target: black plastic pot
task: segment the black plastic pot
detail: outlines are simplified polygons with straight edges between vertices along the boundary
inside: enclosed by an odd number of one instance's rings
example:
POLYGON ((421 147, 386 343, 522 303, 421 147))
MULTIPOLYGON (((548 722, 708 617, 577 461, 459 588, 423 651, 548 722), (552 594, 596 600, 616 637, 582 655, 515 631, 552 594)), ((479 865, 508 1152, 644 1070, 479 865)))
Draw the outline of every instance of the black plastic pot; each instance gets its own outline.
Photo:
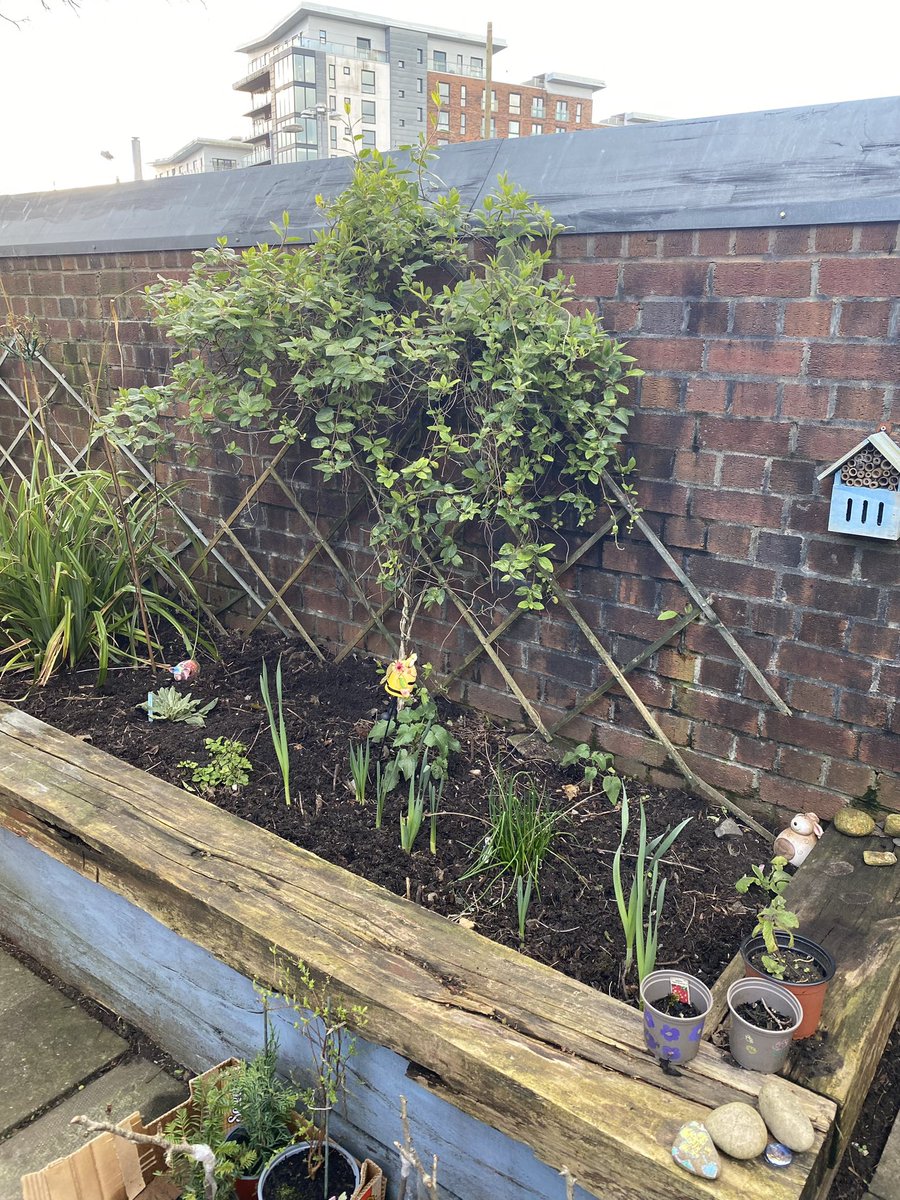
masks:
MULTIPOLYGON (((299 1155, 306 1156, 310 1148, 310 1142, 301 1142, 287 1148, 275 1156, 268 1164, 260 1177, 258 1189, 259 1200, 275 1200, 275 1186, 280 1167, 286 1160, 299 1155)), ((353 1185, 348 1194, 352 1197, 359 1188, 360 1168, 356 1160, 342 1147, 333 1141, 329 1141, 329 1152, 331 1157, 338 1156, 346 1163, 353 1175, 353 1185)), ((334 1187, 330 1185, 329 1194, 334 1193, 334 1187)))
MULTIPOLYGON (((796 997, 803 1011, 803 1019, 793 1035, 795 1041, 815 1034, 818 1027, 827 987, 836 972, 836 963, 832 956, 824 947, 801 935, 794 935, 793 949, 812 958, 822 972, 822 976, 819 980, 806 983, 792 983, 778 978, 751 964, 750 958, 766 948, 763 938, 759 935, 744 940, 739 949, 745 966, 745 977, 758 977, 770 980, 796 997)), ((788 948, 791 944, 788 934, 776 933, 776 941, 779 947, 788 948)))

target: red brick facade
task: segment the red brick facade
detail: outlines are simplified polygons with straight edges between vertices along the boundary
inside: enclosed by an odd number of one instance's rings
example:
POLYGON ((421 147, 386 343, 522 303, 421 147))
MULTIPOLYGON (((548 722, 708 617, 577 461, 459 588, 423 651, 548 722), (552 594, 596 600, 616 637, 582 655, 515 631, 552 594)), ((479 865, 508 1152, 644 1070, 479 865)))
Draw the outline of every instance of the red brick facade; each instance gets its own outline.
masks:
MULTIPOLYGON (((556 243, 556 264, 572 276, 582 305, 598 305, 608 328, 626 340, 646 374, 639 384, 629 440, 639 466, 639 494, 649 521, 794 711, 791 717, 776 712, 712 627, 695 621, 631 677, 640 695, 703 778, 749 803, 832 814, 846 799, 869 796, 900 810, 900 544, 827 533, 829 483, 818 484, 815 475, 893 413, 899 360, 900 260, 896 255, 898 230, 894 224, 568 236, 556 243)), ((48 352, 77 382, 83 354, 96 364, 111 299, 116 298, 122 358, 112 337, 108 355, 111 384, 153 382, 165 371, 169 352, 141 312, 140 287, 158 275, 185 270, 191 255, 183 252, 18 260, 1 263, 3 281, 16 309, 36 313, 53 339, 48 352)), ((563 581, 585 618, 621 664, 660 635, 659 610, 683 608, 687 596, 638 532, 596 546, 563 581)), ((549 723, 606 677, 576 626, 556 610, 543 620, 523 616, 499 642, 500 655, 549 723)), ((567 736, 596 742, 616 754, 622 769, 669 785, 680 782, 630 703, 613 689, 565 730, 567 736)), ((290 597, 315 635, 343 645, 363 621, 363 612, 333 565, 322 556, 290 597)), ((240 534, 274 581, 285 579, 310 542, 275 488, 262 491, 240 534)), ((197 471, 179 473, 188 486, 183 494, 206 529, 247 487, 228 460, 209 449, 197 471)), ((423 618, 418 627, 420 657, 443 667, 461 662, 473 638, 450 610, 423 618)), ((522 715, 495 668, 482 657, 468 672, 459 694, 476 706, 513 720, 522 715)), ((344 501, 298 479, 306 502, 325 517, 342 513, 344 501)), ((19 417, 0 399, 0 442, 7 443, 19 417)), ((362 573, 366 556, 349 535, 339 548, 362 573)), ((52 420, 75 438, 72 410, 55 402, 52 420)), ((506 612, 498 603, 488 624, 506 612)))
MULTIPOLYGON (((554 132, 571 132, 592 127, 592 101, 548 92, 538 87, 494 81, 491 88, 496 98, 491 137, 504 138, 554 132)), ((437 122, 437 139, 451 143, 483 140, 485 80, 433 72, 428 73, 428 127, 430 131, 437 122), (437 92, 441 105, 436 105, 433 98, 437 92)))

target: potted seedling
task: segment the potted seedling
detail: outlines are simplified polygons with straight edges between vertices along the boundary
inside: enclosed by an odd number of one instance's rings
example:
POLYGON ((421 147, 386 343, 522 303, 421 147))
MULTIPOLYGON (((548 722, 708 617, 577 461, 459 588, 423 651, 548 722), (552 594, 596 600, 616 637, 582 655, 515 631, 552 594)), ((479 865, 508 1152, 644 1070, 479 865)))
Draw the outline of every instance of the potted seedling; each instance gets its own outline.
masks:
POLYGON ((800 1002, 784 988, 769 980, 758 978, 744 978, 733 983, 728 989, 727 999, 730 1015, 729 1047, 733 1056, 740 1066, 763 1073, 775 1073, 784 1066, 795 1030, 799 1027, 803 1014, 800 1002))
POLYGON ((791 877, 785 870, 786 858, 778 856, 772 860, 768 872, 761 866, 754 866, 751 873, 738 880, 735 886, 740 893, 746 894, 752 886, 765 893, 766 901, 757 914, 757 923, 751 935, 742 944, 740 950, 745 966, 745 975, 771 979, 795 996, 802 1008, 803 1018, 793 1034, 794 1041, 811 1036, 817 1029, 828 984, 834 975, 836 967, 834 959, 828 951, 817 943, 796 933, 799 923, 797 915, 787 908, 784 893, 791 877))
POLYGON ((641 983, 640 990, 644 1016, 644 1038, 646 1046, 665 1068, 674 1063, 683 1064, 693 1059, 698 1052, 706 1016, 712 1006, 712 994, 705 984, 695 977, 674 970, 656 970, 645 976, 641 983))

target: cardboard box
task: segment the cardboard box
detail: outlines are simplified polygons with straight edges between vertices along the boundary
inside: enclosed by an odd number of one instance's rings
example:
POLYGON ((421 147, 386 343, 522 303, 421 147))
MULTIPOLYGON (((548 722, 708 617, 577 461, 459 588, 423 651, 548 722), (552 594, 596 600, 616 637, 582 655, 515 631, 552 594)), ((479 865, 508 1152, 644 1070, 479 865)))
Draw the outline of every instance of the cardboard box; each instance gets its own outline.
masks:
MULTIPOLYGON (((180 1192, 166 1175, 163 1151, 151 1146, 140 1146, 110 1133, 101 1133, 67 1156, 54 1161, 40 1171, 24 1175, 21 1180, 23 1200, 176 1200, 180 1192)), ((361 1164, 360 1184, 350 1200, 384 1200, 385 1182, 381 1169, 368 1159, 361 1164)), ((138 1132, 156 1134, 177 1115, 176 1107, 145 1126, 136 1112, 120 1123, 138 1132)), ((230 1059, 206 1071, 200 1078, 207 1079, 225 1068, 236 1064, 237 1060, 230 1059)))

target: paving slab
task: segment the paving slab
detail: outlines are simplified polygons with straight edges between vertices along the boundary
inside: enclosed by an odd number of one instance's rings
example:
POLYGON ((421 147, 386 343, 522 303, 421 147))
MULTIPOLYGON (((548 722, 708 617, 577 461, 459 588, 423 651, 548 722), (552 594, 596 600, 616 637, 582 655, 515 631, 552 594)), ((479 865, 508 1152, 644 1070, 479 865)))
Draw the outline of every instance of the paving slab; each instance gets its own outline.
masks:
POLYGON ((870 1183, 868 1196, 876 1200, 900 1200, 900 1116, 897 1117, 883 1151, 877 1169, 870 1183))
POLYGON ((0 1200, 21 1200, 20 1178, 24 1173, 40 1170, 50 1162, 79 1148, 86 1140, 86 1132, 70 1124, 72 1117, 83 1114, 94 1120, 119 1121, 138 1109, 145 1121, 155 1118, 187 1098, 188 1088, 148 1060, 138 1059, 115 1066, 49 1111, 35 1122, 19 1131, 0 1144, 0 1200))
POLYGON ((89 1016, 70 999, 42 980, 11 956, 0 952, 0 1139, 12 1128, 75 1087, 128 1051, 128 1043, 89 1016))

